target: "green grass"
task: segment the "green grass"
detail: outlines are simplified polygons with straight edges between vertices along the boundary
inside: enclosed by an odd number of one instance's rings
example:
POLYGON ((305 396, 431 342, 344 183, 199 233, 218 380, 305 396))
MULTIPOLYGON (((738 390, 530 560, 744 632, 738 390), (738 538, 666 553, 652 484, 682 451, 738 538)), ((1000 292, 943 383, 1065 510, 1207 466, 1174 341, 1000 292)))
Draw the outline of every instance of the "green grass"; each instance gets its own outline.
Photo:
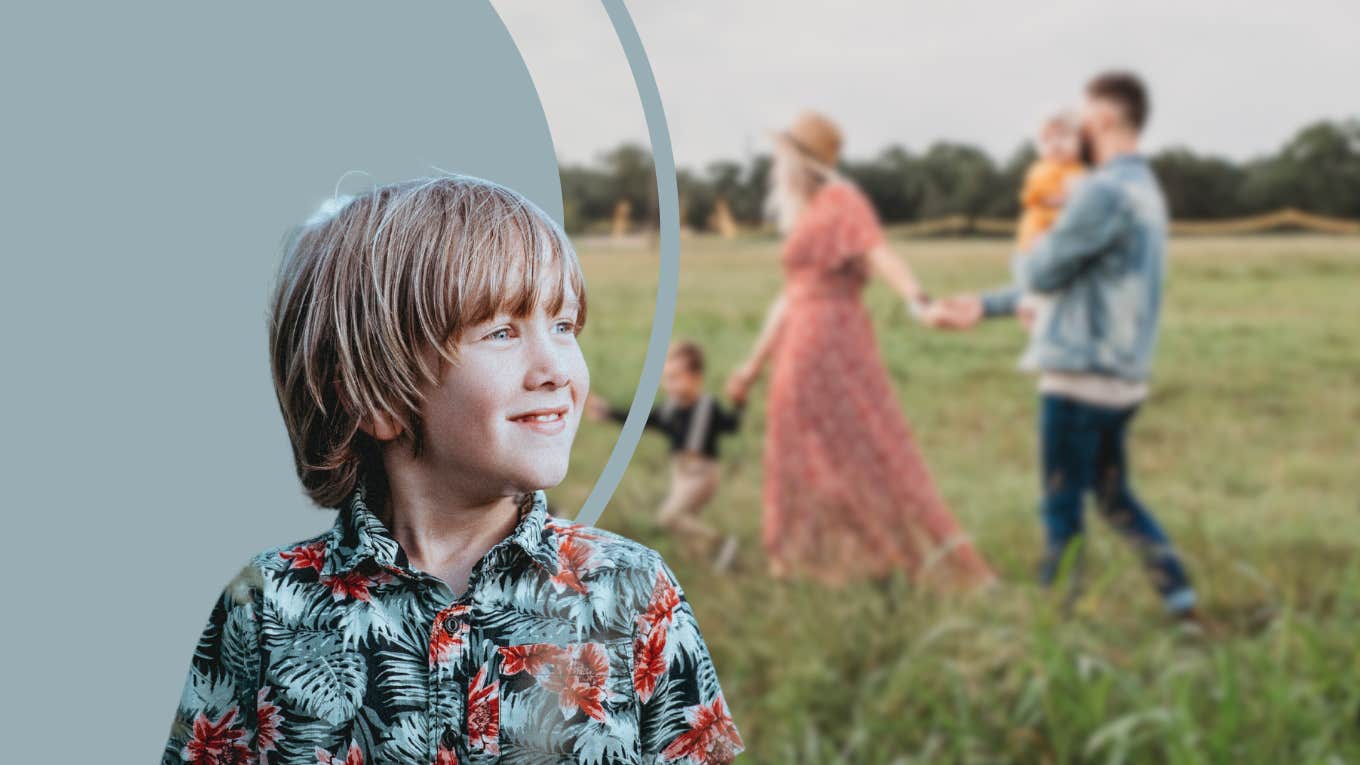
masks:
MULTIPOLYGON (((1186 556, 1207 612, 1225 628, 1220 639, 1202 640, 1169 627, 1131 552, 1090 513, 1086 595, 1070 615, 1032 582, 1041 530, 1037 519, 1033 380, 1014 370, 1023 335, 1012 321, 991 322, 969 334, 932 333, 914 325, 881 282, 867 291, 879 345, 895 381, 900 401, 947 500, 1007 583, 997 591, 962 599, 915 591, 903 580, 886 589, 861 584, 838 591, 768 580, 759 541, 764 386, 757 388, 744 432, 725 443, 725 484, 708 511, 709 520, 739 535, 743 545, 736 571, 723 578, 684 558, 651 517, 666 488, 666 449, 660 438, 646 435, 600 524, 658 548, 671 561, 695 609, 753 763, 1144 763, 1360 763, 1360 368, 1360 240, 1283 235, 1261 238, 1175 240, 1153 394, 1135 423, 1132 445, 1136 485, 1186 556)), ((709 353, 711 390, 747 352, 780 280, 777 243, 770 240, 686 240, 675 335, 700 339, 709 353)), ((645 351, 656 281, 656 256, 636 250, 598 248, 584 253, 591 311, 583 339, 596 390, 619 404, 631 399, 645 351)), ((916 240, 895 242, 933 294, 989 287, 1006 279, 1007 245, 999 240, 916 240)), ((551 494, 565 509, 580 506, 614 443, 618 428, 587 422, 578 437, 570 479, 551 494)))

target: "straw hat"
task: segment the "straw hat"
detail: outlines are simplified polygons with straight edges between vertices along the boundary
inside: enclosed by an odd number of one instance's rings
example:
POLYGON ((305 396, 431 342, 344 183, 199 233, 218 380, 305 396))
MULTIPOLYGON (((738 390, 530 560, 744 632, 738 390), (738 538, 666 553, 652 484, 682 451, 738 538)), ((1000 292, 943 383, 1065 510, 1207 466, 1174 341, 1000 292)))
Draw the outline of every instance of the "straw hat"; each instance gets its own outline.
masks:
POLYGON ((842 144, 842 135, 838 127, 826 116, 814 111, 809 110, 801 113, 787 129, 778 133, 778 136, 788 141, 806 156, 831 168, 836 166, 842 144))

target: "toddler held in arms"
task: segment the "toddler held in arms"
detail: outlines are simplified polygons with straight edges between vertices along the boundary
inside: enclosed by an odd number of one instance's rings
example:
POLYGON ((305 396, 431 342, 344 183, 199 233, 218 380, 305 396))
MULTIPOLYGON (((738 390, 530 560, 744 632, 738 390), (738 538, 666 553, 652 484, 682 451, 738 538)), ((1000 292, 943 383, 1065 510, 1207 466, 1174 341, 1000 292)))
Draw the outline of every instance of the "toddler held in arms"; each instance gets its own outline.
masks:
MULTIPOLYGON (((1021 213, 1017 230, 1016 246, 1022 255, 1033 247, 1036 240, 1053 226, 1068 196, 1071 186, 1084 172, 1081 154, 1080 130, 1075 116, 1068 112, 1060 112, 1045 120, 1036 139, 1038 158, 1027 170, 1020 194, 1021 213)), ((1037 294, 1027 293, 1021 300, 1017 313, 1027 328, 1032 328, 1040 319, 1047 302, 1037 294)))

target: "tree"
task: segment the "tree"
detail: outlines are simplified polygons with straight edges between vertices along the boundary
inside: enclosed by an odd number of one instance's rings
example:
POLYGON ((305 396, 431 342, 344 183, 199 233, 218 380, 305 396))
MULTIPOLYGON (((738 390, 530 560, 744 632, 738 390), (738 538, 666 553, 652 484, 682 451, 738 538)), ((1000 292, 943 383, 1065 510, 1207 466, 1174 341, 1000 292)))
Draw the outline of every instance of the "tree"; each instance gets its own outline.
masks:
POLYGON ((988 198, 997 181, 998 175, 990 157, 984 152, 976 147, 946 142, 936 142, 926 153, 918 165, 925 185, 924 194, 919 210, 920 217, 925 218, 962 214, 970 217, 980 215, 985 209, 988 198))
POLYGON ((617 198, 614 179, 605 171, 591 167, 568 166, 562 168, 560 174, 564 199, 564 223, 568 231, 575 232, 582 231, 590 222, 608 220, 612 212, 614 203, 617 198))
POLYGON ((908 150, 898 144, 887 148, 872 161, 855 163, 847 161, 842 168, 846 175, 855 181, 873 202, 882 220, 890 222, 908 221, 916 218, 925 192, 925 187, 918 167, 919 161, 908 150))
MULTIPOLYGON (((1211 219, 1268 212, 1287 207, 1342 217, 1360 218, 1360 119, 1324 121, 1304 127, 1277 153, 1241 164, 1179 146, 1160 151, 1150 159, 1167 197, 1172 217, 1184 219, 1211 219)), ((866 192, 885 222, 901 222, 952 215, 1010 217, 1018 214, 1018 192, 1036 153, 1027 141, 999 167, 984 151, 966 144, 938 142, 919 155, 900 145, 889 146, 873 159, 844 162, 840 169, 866 192)), ((625 144, 601 155, 592 166, 562 168, 568 230, 578 231, 592 223, 609 220, 619 199, 631 202, 633 222, 653 226, 657 218, 654 171, 649 150, 641 145, 625 144)), ((762 153, 745 162, 722 160, 708 164, 701 173, 681 168, 676 175, 687 225, 705 229, 718 198, 726 199, 734 218, 749 225, 763 221, 771 157, 762 153)))
POLYGON ((1360 218, 1360 120, 1351 119, 1341 122, 1324 121, 1307 126, 1294 136, 1277 155, 1250 163, 1246 169, 1240 197, 1243 205, 1258 211, 1290 206, 1321 214, 1360 218))
POLYGON ((705 230, 716 203, 717 195, 714 185, 706 181, 690 170, 681 168, 677 172, 677 183, 683 224, 697 230, 705 230))
POLYGON ((1179 219, 1210 219, 1237 216, 1249 211, 1244 208, 1239 194, 1245 175, 1244 171, 1227 160, 1219 157, 1197 155, 1188 148, 1172 148, 1160 152, 1151 159, 1152 166, 1167 199, 1171 217, 1179 219))
POLYGON ((1014 151, 1008 161, 999 169, 993 192, 984 204, 983 213, 990 217, 1017 217, 1020 211, 1019 197, 1026 174, 1038 157, 1032 143, 1027 141, 1014 151))
POLYGON ((638 144, 626 143, 602 155, 601 160, 607 173, 612 177, 615 197, 610 203, 610 210, 619 199, 627 199, 632 205, 632 220, 636 223, 653 226, 658 219, 657 210, 655 176, 650 150, 638 144))

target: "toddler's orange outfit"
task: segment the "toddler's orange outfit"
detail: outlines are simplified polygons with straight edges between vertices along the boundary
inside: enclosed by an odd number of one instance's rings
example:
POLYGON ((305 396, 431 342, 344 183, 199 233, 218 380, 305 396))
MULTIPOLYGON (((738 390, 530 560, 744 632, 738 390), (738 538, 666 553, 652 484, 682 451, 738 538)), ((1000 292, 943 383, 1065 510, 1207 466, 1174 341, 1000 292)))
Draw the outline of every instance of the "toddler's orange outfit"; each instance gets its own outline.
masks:
POLYGON ((1054 224, 1061 209, 1060 205, 1052 206, 1046 202, 1049 198, 1065 194, 1070 180, 1084 171, 1082 164, 1075 161, 1068 162, 1040 159, 1029 167, 1023 183, 1020 199, 1022 211, 1017 234, 1017 246, 1023 252, 1030 248, 1039 235, 1043 234, 1054 224))

